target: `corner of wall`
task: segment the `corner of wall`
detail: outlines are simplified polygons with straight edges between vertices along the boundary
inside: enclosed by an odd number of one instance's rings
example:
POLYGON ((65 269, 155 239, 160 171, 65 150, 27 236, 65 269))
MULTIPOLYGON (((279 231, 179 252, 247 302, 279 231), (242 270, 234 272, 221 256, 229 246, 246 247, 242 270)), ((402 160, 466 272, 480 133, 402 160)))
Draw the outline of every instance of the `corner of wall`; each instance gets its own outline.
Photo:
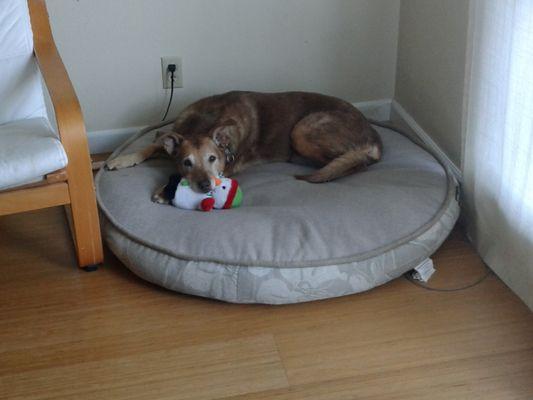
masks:
POLYGON ((446 163, 453 173, 456 179, 460 182, 462 182, 463 178, 461 169, 456 165, 446 153, 404 108, 397 100, 393 100, 391 106, 391 120, 396 123, 400 124, 400 126, 406 127, 412 131, 418 138, 420 138, 425 145, 438 155, 441 160, 446 163))

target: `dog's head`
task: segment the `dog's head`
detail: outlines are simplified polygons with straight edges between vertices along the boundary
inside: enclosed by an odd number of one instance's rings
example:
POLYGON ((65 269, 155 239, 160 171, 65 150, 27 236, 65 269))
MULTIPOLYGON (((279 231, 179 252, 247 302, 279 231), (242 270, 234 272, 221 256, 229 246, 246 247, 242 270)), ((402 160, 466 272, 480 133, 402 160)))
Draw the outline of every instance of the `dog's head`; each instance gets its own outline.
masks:
POLYGON ((214 187, 214 178, 223 173, 226 162, 225 150, 230 146, 230 132, 227 126, 221 126, 213 129, 208 135, 184 135, 174 132, 167 132, 163 131, 159 132, 158 142, 166 152, 176 161, 178 172, 182 177, 187 179, 191 184, 192 189, 198 192, 210 192, 214 187))

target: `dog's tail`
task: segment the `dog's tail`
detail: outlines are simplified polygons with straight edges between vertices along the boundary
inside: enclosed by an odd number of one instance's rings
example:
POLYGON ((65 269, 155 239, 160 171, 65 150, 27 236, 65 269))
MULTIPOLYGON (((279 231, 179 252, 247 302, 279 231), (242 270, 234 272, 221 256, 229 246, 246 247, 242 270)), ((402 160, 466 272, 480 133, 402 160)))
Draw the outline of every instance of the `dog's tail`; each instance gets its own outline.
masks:
POLYGON ((352 150, 350 150, 334 159, 320 169, 309 175, 297 175, 296 179, 304 180, 311 183, 320 183, 330 181, 335 179, 352 173, 361 168, 378 161, 381 157, 381 147, 377 144, 368 144, 368 145, 352 150))

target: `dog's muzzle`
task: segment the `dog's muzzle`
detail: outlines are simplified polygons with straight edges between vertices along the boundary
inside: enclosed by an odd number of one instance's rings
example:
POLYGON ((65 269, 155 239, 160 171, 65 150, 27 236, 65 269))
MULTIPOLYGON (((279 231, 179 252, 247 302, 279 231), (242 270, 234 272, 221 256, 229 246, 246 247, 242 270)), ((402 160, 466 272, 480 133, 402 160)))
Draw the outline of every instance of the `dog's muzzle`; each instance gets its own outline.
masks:
POLYGON ((201 191, 205 193, 207 193, 212 190, 211 185, 211 181, 209 180, 205 180, 198 182, 198 186, 201 191))

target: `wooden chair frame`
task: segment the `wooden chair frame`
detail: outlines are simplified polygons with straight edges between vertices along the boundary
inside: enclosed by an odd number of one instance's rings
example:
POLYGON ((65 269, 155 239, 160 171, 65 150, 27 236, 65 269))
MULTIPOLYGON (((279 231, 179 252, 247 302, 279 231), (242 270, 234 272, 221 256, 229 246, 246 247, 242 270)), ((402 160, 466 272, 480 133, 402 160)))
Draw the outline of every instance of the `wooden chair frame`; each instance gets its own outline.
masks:
POLYGON ((28 0, 29 11, 34 41, 34 53, 54 108, 60 139, 68 158, 68 164, 66 169, 49 174, 43 182, 0 192, 0 216, 61 205, 70 208, 71 218, 71 226, 79 267, 91 270, 104 261, 100 229, 88 143, 81 109, 73 87, 55 44, 49 23, 45 0, 28 0))

